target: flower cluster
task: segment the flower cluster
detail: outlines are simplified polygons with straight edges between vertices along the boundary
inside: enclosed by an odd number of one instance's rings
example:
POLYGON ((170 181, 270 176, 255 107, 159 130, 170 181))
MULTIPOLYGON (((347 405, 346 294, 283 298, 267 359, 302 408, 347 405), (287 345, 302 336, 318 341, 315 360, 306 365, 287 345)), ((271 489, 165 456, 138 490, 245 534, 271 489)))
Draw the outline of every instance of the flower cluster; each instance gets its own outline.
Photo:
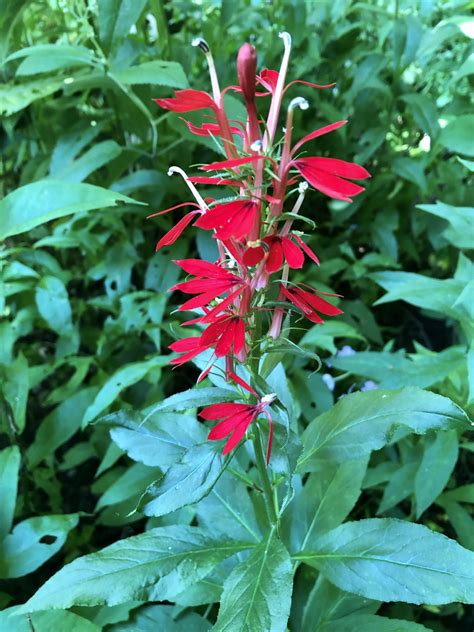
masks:
POLYGON ((301 151, 306 144, 345 125, 346 119, 321 127, 293 144, 293 121, 295 109, 308 109, 309 103, 301 97, 293 98, 288 105, 283 137, 274 141, 284 94, 294 83, 301 83, 319 89, 331 88, 299 80, 285 85, 292 38, 283 32, 284 51, 280 71, 266 69, 257 74, 256 50, 248 43, 241 47, 237 60, 238 85, 230 86, 221 91, 211 52, 203 39, 193 42, 206 54, 213 94, 193 89, 178 90, 172 98, 155 99, 162 109, 178 113, 206 110, 210 119, 199 127, 188 121, 184 122, 193 134, 221 139, 225 159, 198 167, 205 175, 188 176, 180 167, 170 167, 169 174, 180 173, 193 196, 192 201, 169 208, 152 216, 188 208, 187 213, 158 242, 157 249, 173 244, 190 223, 212 234, 217 243, 219 258, 214 262, 191 259, 175 261, 190 277, 171 288, 190 296, 179 309, 183 311, 198 310, 198 316, 184 323, 203 326, 200 336, 185 337, 172 344, 171 350, 180 354, 171 361, 178 366, 211 349, 211 359, 199 379, 207 375, 218 358, 225 358, 227 378, 237 382, 257 399, 257 404, 219 404, 208 407, 200 415, 207 420, 221 420, 209 434, 211 440, 230 435, 223 452, 231 451, 242 439, 250 423, 263 413, 272 421, 266 408, 274 399, 273 395, 260 395, 234 373, 236 362, 245 364, 260 357, 263 324, 267 322, 267 339, 277 339, 280 335, 285 314, 292 309, 314 323, 323 323, 323 316, 336 316, 342 311, 326 299, 327 295, 317 289, 289 282, 289 270, 302 268, 306 257, 319 266, 319 259, 304 240, 304 232, 295 229, 308 185, 331 198, 348 202, 365 189, 352 181, 370 178, 369 172, 357 164, 334 158, 304 155, 301 151), (224 95, 230 90, 241 94, 248 114, 246 121, 229 120, 224 107, 224 95), (226 196, 219 199, 203 197, 196 184, 227 187, 226 196), (270 99, 266 119, 259 115, 257 106, 265 97, 270 99))

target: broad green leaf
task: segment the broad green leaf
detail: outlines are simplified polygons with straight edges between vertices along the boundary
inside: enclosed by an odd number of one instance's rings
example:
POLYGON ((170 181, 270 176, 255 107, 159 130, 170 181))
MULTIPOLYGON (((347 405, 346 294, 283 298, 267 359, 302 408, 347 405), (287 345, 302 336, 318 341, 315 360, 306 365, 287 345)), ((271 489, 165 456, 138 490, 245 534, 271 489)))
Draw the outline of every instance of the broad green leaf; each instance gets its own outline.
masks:
POLYGON ((0 497, 1 501, 0 506, 0 541, 10 532, 13 521, 16 503, 20 462, 20 452, 18 446, 12 446, 4 449, 0 452, 0 497))
POLYGON ((79 153, 103 131, 105 123, 93 121, 94 124, 81 121, 61 135, 57 141, 52 154, 49 171, 50 175, 56 177, 56 174, 62 171, 76 158, 79 153))
POLYGON ((148 414, 152 414, 160 412, 170 412, 187 410, 222 402, 235 400, 237 395, 236 391, 229 389, 210 387, 193 388, 170 396, 158 404, 149 409, 148 414))
POLYGON ((30 387, 30 383, 28 362, 25 356, 20 352, 16 359, 8 365, 0 365, 0 393, 2 393, 11 408, 14 424, 19 432, 23 431, 25 427, 27 404, 30 387))
POLYGON ((30 615, 24 614, 14 615, 19 608, 17 606, 0 611, 0 632, 33 632, 50 632, 54 631, 61 632, 65 631, 70 632, 99 632, 102 628, 85 618, 81 617, 77 614, 63 610, 44 612, 37 612, 30 615))
POLYGON ((415 478, 416 515, 417 519, 432 503, 444 489, 456 464, 458 455, 458 440, 456 430, 451 430, 444 432, 439 432, 433 437, 427 437, 425 441, 423 457, 415 478))
POLYGON ((89 176, 93 172, 110 162, 121 154, 122 149, 114 140, 106 140, 94 145, 81 156, 67 163, 60 168, 55 169, 54 177, 59 178, 66 182, 81 182, 89 176))
POLYGON ((64 284, 59 278, 47 275, 43 277, 37 285, 35 295, 36 303, 39 313, 53 331, 61 335, 70 335, 73 329, 72 312, 67 290, 64 284))
POLYGON ((125 195, 112 192, 100 187, 82 183, 68 183, 66 187, 63 181, 46 179, 28 184, 17 189, 6 196, 0 203, 0 239, 26 232, 49 221, 75 213, 116 206, 118 201, 133 204, 140 204, 125 195))
POLYGON ((106 0, 98 0, 99 18, 99 32, 101 41, 107 53, 113 48, 117 48, 119 45, 128 34, 131 28, 136 22, 140 16, 146 4, 146 0, 106 0))
POLYGON ((414 491, 415 478, 418 467, 418 462, 413 461, 403 464, 397 464, 395 471, 391 474, 385 487, 381 501, 377 511, 377 515, 389 510, 405 499, 412 495, 414 491))
POLYGON ((398 390, 377 390, 346 395, 329 411, 316 418, 304 431, 302 439, 304 447, 298 466, 300 471, 312 471, 323 462, 332 461, 337 463, 352 459, 359 459, 373 451, 379 449, 391 441, 397 428, 403 428, 418 434, 424 434, 430 430, 449 429, 460 427, 469 428, 467 417, 463 410, 448 399, 439 395, 416 388, 407 388, 398 390))
MULTIPOLYGON (((141 169, 125 176, 113 183, 110 187, 111 190, 119 192, 119 193, 128 194, 138 189, 146 189, 150 188, 155 190, 161 187, 165 188, 164 186, 166 182, 165 177, 163 174, 156 170, 148 169, 141 169)), ((174 244, 174 249, 178 244, 174 244)))
POLYGON ((439 140, 442 145, 453 152, 469 156, 474 156, 474 141, 472 133, 474 126, 474 114, 465 114, 454 118, 447 126, 442 129, 439 140))
POLYGON ((180 613, 172 605, 160 605, 152 604, 140 608, 133 613, 128 622, 120 623, 108 628, 109 632, 206 632, 211 629, 211 623, 206 619, 195 612, 180 613))
POLYGON ((354 630, 359 630, 365 632, 430 632, 430 629, 413 621, 394 619, 372 614, 364 614, 360 615, 353 615, 331 622, 330 626, 323 626, 320 628, 322 632, 354 632, 354 630))
POLYGON ((402 351, 392 352, 384 351, 380 352, 372 351, 365 351, 346 356, 337 356, 331 359, 331 364, 337 369, 374 380, 383 388, 398 388, 406 386, 414 386, 422 388, 426 388, 444 380, 449 374, 462 368, 465 361, 465 352, 461 347, 447 349, 439 353, 434 353, 425 356, 417 355, 407 355, 402 351))
POLYGON ((443 236, 454 246, 461 249, 469 249, 473 247, 472 228, 474 224, 474 207, 461 207, 449 205, 439 201, 435 204, 417 205, 416 208, 441 218, 447 221, 450 225, 443 232, 443 236))
POLYGON ((320 574, 307 599, 303 612, 302 628, 300 632, 330 632, 332 626, 337 625, 337 621, 344 617, 365 615, 375 613, 379 607, 379 602, 371 600, 345 592, 332 584, 320 574))
POLYGON ((222 473, 224 466, 224 459, 220 452, 220 446, 216 446, 214 442, 206 441, 205 443, 191 447, 183 455, 178 463, 172 465, 161 480, 149 487, 143 499, 144 504, 143 511, 147 516, 162 516, 190 504, 196 503, 209 493, 222 473))
POLYGON ((34 101, 48 96, 65 87, 64 79, 55 77, 48 77, 19 84, 5 83, 0 86, 0 116, 9 116, 24 109, 34 101))
POLYGON ((88 66, 93 66, 95 62, 94 56, 90 50, 82 46, 56 43, 54 44, 43 44, 27 47, 10 54, 4 62, 12 61, 18 59, 24 59, 16 71, 16 76, 24 76, 38 74, 64 68, 87 65, 88 66))
POLYGON ((112 440, 134 460, 149 466, 155 466, 165 469, 177 462, 183 454, 185 450, 205 440, 204 427, 196 421, 194 417, 182 414, 169 412, 150 415, 145 419, 140 415, 120 411, 101 418, 100 422, 116 426, 110 432, 112 440))
POLYGON ((217 621, 213 629, 216 632, 285 632, 289 615, 293 583, 291 562, 288 552, 272 530, 266 539, 262 541, 245 561, 238 564, 225 582, 217 621))
POLYGON ((169 361, 169 356, 157 356, 146 361, 133 363, 124 366, 115 373, 105 382, 92 403, 87 409, 84 416, 83 425, 85 426, 99 415, 111 404, 115 401, 123 390, 143 379, 148 373, 154 369, 165 366, 169 361))
POLYGON ((145 84, 167 86, 175 88, 185 88, 189 85, 181 64, 177 63, 178 62, 155 60, 137 65, 121 69, 114 69, 114 75, 123 83, 127 85, 145 84))
POLYGON ((131 510, 135 509, 139 499, 145 489, 156 479, 157 473, 155 469, 145 466, 140 463, 134 463, 124 471, 122 475, 115 479, 98 501, 96 508, 96 512, 111 505, 116 505, 125 501, 132 499, 134 505, 131 510))
POLYGON ((458 502, 452 500, 438 499, 436 502, 445 510, 449 520, 455 530, 460 543, 467 548, 474 551, 474 521, 472 517, 472 511, 470 512, 458 502))
POLYGON ((239 540, 244 539, 254 540, 258 543, 261 539, 261 534, 250 495, 245 484, 230 474, 228 469, 213 487, 211 492, 197 504, 196 511, 200 525, 211 533, 222 537, 226 535, 239 540))
POLYGON ((46 582, 21 609, 26 613, 53 608, 68 608, 74 605, 85 605, 89 606, 106 604, 112 606, 132 600, 149 601, 159 601, 172 600, 174 596, 207 575, 223 560, 253 545, 240 542, 225 541, 210 537, 198 528, 174 525, 152 529, 142 534, 121 540, 97 552, 77 559, 63 568, 46 582))
POLYGON ((320 538, 317 550, 300 553, 296 558, 319 569, 328 579, 341 589, 373 599, 384 601, 400 601, 417 604, 438 605, 455 602, 472 603, 474 599, 474 553, 462 547, 454 541, 421 525, 390 519, 369 519, 343 524, 320 538))
POLYGON ((364 337, 352 326, 342 321, 332 320, 319 325, 314 326, 307 331, 302 338, 299 344, 303 346, 306 345, 313 345, 326 350, 335 355, 337 348, 333 340, 339 337, 365 341, 364 337))
POLYGON ((337 465, 329 465, 316 473, 310 474, 303 487, 296 494, 284 515, 283 524, 284 531, 288 531, 288 537, 290 544, 290 552, 295 552, 311 547, 315 538, 341 524, 355 504, 360 494, 362 482, 366 473, 368 458, 360 460, 353 460, 337 465))
POLYGON ((66 540, 68 534, 78 523, 78 514, 45 516, 29 518, 16 525, 13 530, 0 544, 0 578, 12 578, 21 577, 34 571, 61 549, 66 540))

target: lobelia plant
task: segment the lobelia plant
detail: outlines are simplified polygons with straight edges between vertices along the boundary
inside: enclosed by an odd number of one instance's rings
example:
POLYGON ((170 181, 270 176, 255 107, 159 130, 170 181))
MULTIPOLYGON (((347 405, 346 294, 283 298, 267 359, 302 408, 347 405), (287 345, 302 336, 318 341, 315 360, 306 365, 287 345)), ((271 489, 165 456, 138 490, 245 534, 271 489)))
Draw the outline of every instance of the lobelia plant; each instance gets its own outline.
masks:
POLYGON ((310 107, 301 96, 288 101, 283 138, 275 140, 286 90, 298 82, 319 89, 331 88, 299 80, 285 84, 291 46, 291 37, 283 32, 284 52, 280 70, 257 70, 256 50, 244 43, 237 57, 238 85, 220 89, 212 55, 203 39, 195 42, 207 57, 213 94, 191 89, 178 90, 173 98, 155 99, 160 107, 180 114, 204 109, 212 118, 200 126, 185 121, 192 134, 220 139, 225 159, 199 167, 209 175, 189 176, 179 167, 170 167, 169 174, 179 173, 195 199, 152 215, 161 215, 186 207, 190 209, 158 242, 157 249, 174 244, 189 223, 211 233, 219 252, 215 262, 193 258, 174 261, 190 277, 170 288, 191 296, 178 309, 196 313, 182 325, 194 328, 194 335, 181 338, 170 345, 174 367, 192 361, 201 369, 197 385, 135 415, 123 410, 100 420, 112 426, 112 439, 133 459, 157 470, 156 481, 145 490, 138 510, 153 520, 145 533, 121 540, 97 553, 77 559, 53 576, 18 612, 81 606, 171 602, 182 608, 207 605, 201 628, 222 631, 285 632, 290 615, 290 630, 425 630, 414 621, 400 621, 376 615, 381 601, 400 601, 417 604, 471 603, 474 592, 474 554, 443 535, 420 524, 392 518, 366 518, 343 523, 359 498, 371 453, 412 433, 458 432, 470 426, 464 411, 445 397, 418 388, 350 393, 302 430, 297 405, 289 391, 282 361, 288 352, 314 356, 288 339, 290 313, 318 324, 343 313, 333 302, 338 296, 290 279, 290 271, 302 269, 306 258, 318 266, 319 260, 296 225, 314 226, 314 221, 301 213, 308 185, 332 199, 348 202, 365 189, 357 182, 371 177, 362 166, 336 158, 305 155, 308 143, 347 124, 345 119, 320 128, 294 143, 294 111, 310 107), (229 118, 223 105, 226 91, 240 93, 246 106, 246 122, 229 118), (228 193, 218 199, 201 196, 196 184, 228 187, 228 193), (203 422, 218 422, 208 431, 189 414, 197 410, 203 422), (270 98, 266 121, 259 113, 258 102, 270 98))

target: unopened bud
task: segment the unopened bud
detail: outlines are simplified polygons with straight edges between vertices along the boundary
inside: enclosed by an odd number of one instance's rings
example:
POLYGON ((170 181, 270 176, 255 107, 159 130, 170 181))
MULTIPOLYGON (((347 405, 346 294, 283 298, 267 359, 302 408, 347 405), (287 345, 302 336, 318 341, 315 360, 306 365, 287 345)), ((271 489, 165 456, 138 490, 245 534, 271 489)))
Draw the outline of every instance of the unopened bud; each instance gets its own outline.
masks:
POLYGON ((210 52, 210 48, 206 41, 203 38, 197 37, 192 40, 192 46, 200 48, 200 50, 205 53, 203 54, 207 54, 210 52))
POLYGON ((250 43, 245 43, 240 48, 237 59, 237 73, 240 86, 246 102, 253 102, 255 96, 256 78, 257 55, 254 47, 250 43))

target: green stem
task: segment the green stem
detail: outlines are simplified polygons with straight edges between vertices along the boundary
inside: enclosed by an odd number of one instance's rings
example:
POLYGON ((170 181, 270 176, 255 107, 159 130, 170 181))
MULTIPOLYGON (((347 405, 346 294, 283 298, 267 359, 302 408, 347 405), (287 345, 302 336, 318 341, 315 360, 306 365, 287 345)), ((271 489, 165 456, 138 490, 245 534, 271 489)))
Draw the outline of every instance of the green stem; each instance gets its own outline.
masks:
POLYGON ((253 442, 256 459, 256 464, 261 480, 263 491, 266 510, 269 522, 269 524, 273 526, 277 524, 278 520, 277 514, 275 509, 272 485, 269 478, 262 445, 260 431, 257 425, 255 423, 253 442))

